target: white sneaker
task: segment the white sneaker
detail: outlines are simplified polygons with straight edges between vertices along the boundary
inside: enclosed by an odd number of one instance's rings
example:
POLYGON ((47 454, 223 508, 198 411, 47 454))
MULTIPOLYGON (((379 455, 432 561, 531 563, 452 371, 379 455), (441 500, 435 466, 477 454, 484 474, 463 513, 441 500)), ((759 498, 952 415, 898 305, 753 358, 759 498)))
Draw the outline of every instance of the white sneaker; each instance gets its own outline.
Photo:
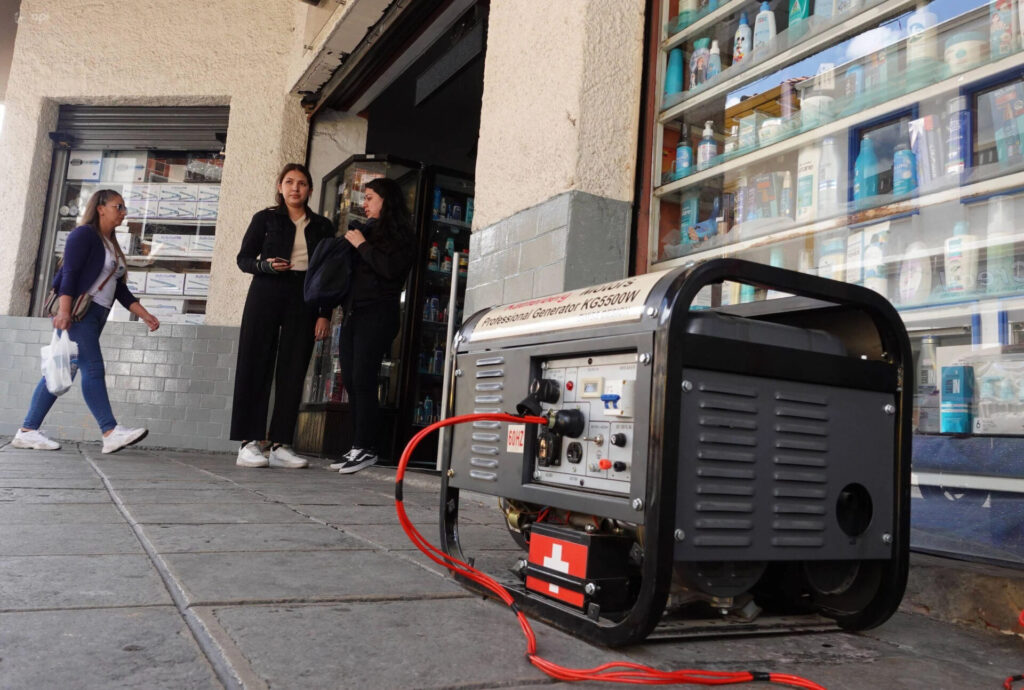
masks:
POLYGON ((145 438, 148 434, 148 429, 144 428, 128 428, 117 425, 109 435, 103 437, 103 442, 102 453, 107 454, 116 452, 128 446, 132 445, 145 438))
POLYGON ((268 460, 262 453, 259 443, 255 441, 250 441, 242 446, 239 451, 236 462, 238 466, 254 468, 266 467, 270 464, 268 460))
POLYGON ((276 467, 294 469, 304 468, 308 466, 308 461, 294 452, 290 446, 281 444, 272 449, 269 455, 269 466, 276 467))
POLYGON ((359 455, 362 451, 362 449, 353 447, 344 455, 340 461, 329 465, 329 469, 337 471, 344 467, 353 459, 359 455))
POLYGON ((48 438, 44 434, 37 430, 28 430, 26 431, 19 429, 13 439, 11 445, 16 448, 39 450, 57 450, 61 448, 61 444, 48 438))

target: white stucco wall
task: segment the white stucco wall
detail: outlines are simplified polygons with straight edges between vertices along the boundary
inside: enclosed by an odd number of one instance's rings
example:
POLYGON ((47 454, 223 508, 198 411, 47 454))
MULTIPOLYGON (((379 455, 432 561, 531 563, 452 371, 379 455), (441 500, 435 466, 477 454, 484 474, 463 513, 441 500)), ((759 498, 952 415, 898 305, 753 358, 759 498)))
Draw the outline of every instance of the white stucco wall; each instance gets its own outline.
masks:
POLYGON ((301 3, 276 0, 131 0, 24 0, 7 92, 5 121, 0 139, 0 228, 8 251, 0 265, 0 313, 23 315, 28 309, 52 150, 47 134, 54 127, 59 104, 122 105, 230 105, 230 117, 207 321, 212 324, 237 325, 249 279, 233 264, 238 244, 253 212, 273 202, 275 176, 285 162, 304 160, 308 126, 295 96, 289 94, 289 69, 301 46, 306 7, 301 3))
POLYGON ((479 146, 476 171, 476 209, 473 228, 483 228, 565 191, 580 191, 620 201, 632 200, 638 135, 643 52, 644 0, 492 0, 490 7, 479 146))

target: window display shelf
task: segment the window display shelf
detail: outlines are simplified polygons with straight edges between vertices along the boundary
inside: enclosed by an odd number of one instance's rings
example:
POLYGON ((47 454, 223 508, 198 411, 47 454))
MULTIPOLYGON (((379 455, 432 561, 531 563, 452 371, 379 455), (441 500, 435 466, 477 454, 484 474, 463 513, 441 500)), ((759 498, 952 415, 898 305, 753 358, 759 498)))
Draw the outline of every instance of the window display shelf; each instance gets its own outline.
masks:
POLYGON ((694 88, 665 97, 659 121, 663 124, 678 120, 684 112, 694 109, 717 98, 723 98, 739 86, 770 74, 789 64, 811 56, 841 39, 857 34, 870 27, 914 8, 917 0, 871 0, 855 14, 828 18, 812 17, 805 22, 807 26, 796 43, 790 47, 787 37, 788 31, 780 33, 775 37, 774 48, 766 48, 756 53, 757 59, 724 69, 720 75, 694 88))
POLYGON ((1008 70, 1024 66, 1024 53, 1018 53, 979 67, 873 106, 862 111, 807 130, 797 130, 767 145, 747 151, 739 151, 727 157, 720 155, 713 159, 722 161, 656 188, 654 192, 656 197, 663 197, 700 184, 723 174, 745 168, 779 155, 793 152, 830 134, 844 133, 857 126, 896 111, 902 110, 922 101, 954 91, 962 85, 982 81, 1008 70))
POLYGON ((661 49, 666 51, 679 46, 688 39, 692 37, 726 17, 741 9, 745 5, 753 5, 752 0, 728 0, 717 8, 706 13, 690 23, 680 27, 678 19, 669 26, 668 31, 670 35, 662 41, 661 49))

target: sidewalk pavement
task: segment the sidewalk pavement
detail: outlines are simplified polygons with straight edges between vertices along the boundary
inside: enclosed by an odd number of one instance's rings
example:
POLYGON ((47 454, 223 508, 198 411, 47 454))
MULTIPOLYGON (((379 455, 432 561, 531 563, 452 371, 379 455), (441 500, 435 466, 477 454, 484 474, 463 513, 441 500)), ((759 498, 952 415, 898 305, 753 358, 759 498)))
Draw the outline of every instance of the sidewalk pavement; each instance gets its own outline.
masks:
MULTIPOLYGON (((371 468, 350 476, 327 472, 322 465, 300 470, 237 468, 231 455, 135 449, 103 456, 97 443, 50 452, 0 449, 0 688, 521 688, 556 685, 524 658, 525 641, 515 619, 503 605, 471 595, 413 548, 394 518, 393 469, 371 468)), ((879 629, 860 634, 837 632, 643 644, 620 651, 598 648, 536 622, 540 655, 564 666, 586 667, 623 659, 664 668, 750 669, 799 674, 830 688, 998 688, 1009 674, 1024 673, 1021 637, 983 632, 902 611, 879 629)), ((491 497, 463 495, 460 524, 463 541, 485 571, 509 567, 518 554, 491 497)), ((424 535, 436 542, 438 479, 419 473, 408 478, 404 494, 409 513, 424 535)))

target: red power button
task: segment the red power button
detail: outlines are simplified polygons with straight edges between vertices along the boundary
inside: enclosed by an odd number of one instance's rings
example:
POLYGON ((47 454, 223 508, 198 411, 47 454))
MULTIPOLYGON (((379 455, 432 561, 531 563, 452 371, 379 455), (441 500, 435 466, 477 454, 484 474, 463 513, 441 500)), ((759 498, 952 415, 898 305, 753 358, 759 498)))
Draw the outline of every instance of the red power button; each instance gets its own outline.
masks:
POLYGON ((601 470, 608 470, 612 468, 612 461, 608 459, 600 459, 599 466, 601 470))

